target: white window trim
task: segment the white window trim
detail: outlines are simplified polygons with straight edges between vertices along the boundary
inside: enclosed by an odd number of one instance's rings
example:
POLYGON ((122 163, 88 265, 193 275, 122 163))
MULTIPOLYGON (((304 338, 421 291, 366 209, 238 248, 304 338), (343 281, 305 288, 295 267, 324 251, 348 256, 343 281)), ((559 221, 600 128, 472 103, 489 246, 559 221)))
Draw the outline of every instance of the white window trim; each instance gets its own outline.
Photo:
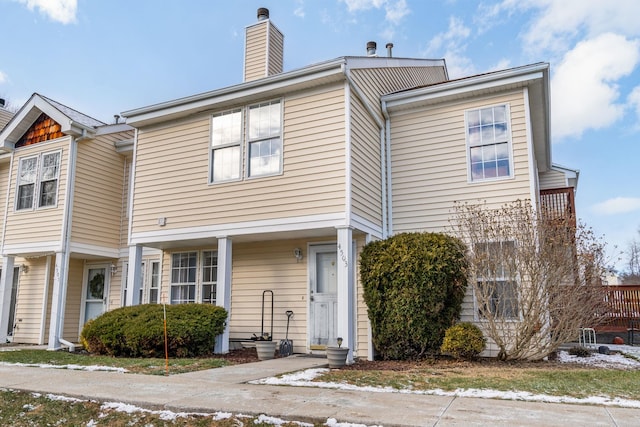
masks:
POLYGON ((284 112, 283 105, 284 103, 282 99, 272 99, 274 100, 251 104, 245 107, 246 111, 246 123, 247 131, 245 135, 244 142, 246 145, 244 164, 245 164, 245 179, 250 180, 282 175, 283 173, 284 144, 283 133, 284 112), (272 136, 268 137, 258 138, 251 140, 248 132, 249 120, 249 112, 252 107, 264 105, 270 105, 275 102, 278 102, 280 109, 280 127, 278 135, 281 145, 281 154, 279 160, 279 170, 276 172, 265 174, 250 176, 250 145, 257 142, 269 140, 275 138, 272 136))
MULTIPOLYGON (((479 277, 476 284, 472 287, 474 314, 474 320, 477 322, 486 322, 486 319, 480 315, 480 305, 476 293, 476 288, 479 283, 504 281, 505 282, 513 282, 515 287, 515 292, 517 305, 516 306, 517 312, 516 316, 503 317, 501 321, 507 322, 517 322, 522 320, 520 313, 521 299, 521 282, 517 274, 513 277, 495 277, 489 280, 481 280, 479 277)), ((507 240, 505 241, 491 241, 485 242, 486 244, 495 243, 500 243, 502 244, 512 242, 515 246, 517 243, 513 240, 507 240)))
POLYGON ((464 110, 464 119, 465 137, 467 177, 467 182, 471 184, 487 183, 491 182, 509 180, 515 178, 515 171, 513 153, 513 148, 510 103, 497 103, 464 110), (469 127, 467 117, 469 112, 476 111, 487 108, 499 107, 502 106, 506 107, 507 139, 509 158, 509 175, 507 176, 477 179, 475 181, 472 176, 471 165, 471 147, 474 147, 486 145, 495 145, 493 144, 481 144, 471 145, 469 139, 469 127))
POLYGON ((214 185, 242 181, 244 172, 243 170, 244 148, 244 142, 246 131, 245 107, 235 108, 219 112, 212 115, 210 119, 209 146, 209 158, 208 179, 208 183, 214 185), (224 144, 214 147, 212 144, 214 118, 222 116, 226 114, 231 114, 237 111, 239 111, 241 115, 241 135, 239 143, 230 143, 224 144), (240 151, 239 156, 240 168, 238 178, 235 178, 223 180, 213 180, 213 171, 214 151, 226 148, 234 147, 239 145, 240 151))
MULTIPOLYGON (((208 282, 204 283, 202 279, 204 256, 203 257, 204 252, 212 252, 218 255, 217 249, 209 248, 197 250, 178 251, 170 253, 169 282, 168 297, 167 299, 169 304, 173 304, 171 293, 173 286, 191 285, 195 285, 194 302, 192 303, 203 303, 203 295, 202 290, 204 284, 209 284, 214 282, 208 282), (196 255, 196 271, 195 282, 175 283, 172 281, 173 263, 173 255, 190 253, 195 251, 196 255)), ((217 281, 215 283, 217 286, 217 281)))
POLYGON ((62 164, 62 149, 49 151, 21 157, 17 160, 19 164, 14 197, 14 212, 25 212, 37 210, 53 209, 58 208, 60 180, 60 172, 62 164), (59 160, 56 179, 56 196, 54 204, 46 206, 40 206, 40 192, 42 187, 43 163, 43 157, 52 154, 59 154, 59 160), (18 200, 20 184, 20 177, 22 169, 22 161, 32 158, 36 158, 36 175, 34 185, 34 190, 31 208, 18 209, 18 200))
MULTIPOLYGON (((210 122, 209 149, 209 161, 208 176, 207 180, 209 185, 217 185, 248 180, 260 179, 270 177, 279 176, 284 173, 284 98, 276 98, 221 111, 211 115, 210 122), (280 108, 280 126, 279 137, 281 144, 281 153, 279 161, 279 171, 273 173, 251 176, 249 167, 250 157, 249 145, 253 142, 258 142, 262 140, 273 139, 273 137, 249 140, 249 108, 264 104, 270 104, 278 101, 280 108), (214 147, 212 146, 213 124, 213 118, 225 114, 231 113, 235 111, 240 111, 242 124, 241 129, 240 154, 240 173, 238 178, 216 181, 213 180, 213 157, 214 147)), ((239 145, 234 143, 215 146, 215 150, 239 145)))

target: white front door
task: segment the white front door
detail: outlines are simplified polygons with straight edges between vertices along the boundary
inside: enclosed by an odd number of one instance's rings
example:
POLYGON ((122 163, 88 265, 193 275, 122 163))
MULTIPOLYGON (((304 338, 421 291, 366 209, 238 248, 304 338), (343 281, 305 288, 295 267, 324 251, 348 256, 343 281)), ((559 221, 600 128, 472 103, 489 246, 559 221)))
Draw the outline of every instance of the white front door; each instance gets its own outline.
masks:
POLYGON ((319 245, 310 247, 309 265, 310 275, 310 345, 311 349, 320 349, 334 342, 336 338, 337 310, 337 256, 336 245, 319 245))
POLYGON ((108 293, 109 275, 108 277, 109 265, 90 265, 86 267, 84 277, 84 290, 83 294, 84 306, 83 324, 92 319, 97 317, 105 312, 107 307, 106 301, 108 293))

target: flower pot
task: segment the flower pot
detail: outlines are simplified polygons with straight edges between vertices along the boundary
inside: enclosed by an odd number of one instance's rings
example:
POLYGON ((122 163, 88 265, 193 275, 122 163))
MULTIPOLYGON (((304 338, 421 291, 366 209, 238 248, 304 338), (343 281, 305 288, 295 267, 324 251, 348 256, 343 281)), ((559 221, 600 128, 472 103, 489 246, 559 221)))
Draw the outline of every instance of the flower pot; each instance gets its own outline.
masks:
POLYGON ((337 368, 344 367, 346 363, 347 356, 349 351, 349 347, 326 347, 326 353, 330 369, 331 368, 337 368))
POLYGON ((268 341, 257 341, 255 342, 257 353, 259 360, 266 360, 275 358, 275 353, 277 342, 275 341, 268 341))

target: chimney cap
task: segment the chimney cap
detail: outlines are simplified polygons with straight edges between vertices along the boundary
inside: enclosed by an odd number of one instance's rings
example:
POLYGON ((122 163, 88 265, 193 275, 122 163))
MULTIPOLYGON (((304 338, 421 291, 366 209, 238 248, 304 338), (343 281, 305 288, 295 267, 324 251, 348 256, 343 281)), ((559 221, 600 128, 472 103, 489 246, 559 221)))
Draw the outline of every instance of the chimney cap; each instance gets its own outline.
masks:
POLYGON ((259 21, 269 19, 269 10, 266 8, 258 8, 257 13, 257 17, 259 21))
POLYGON ((368 41, 366 45, 367 54, 368 56, 372 56, 376 55, 376 53, 377 43, 374 41, 368 41))

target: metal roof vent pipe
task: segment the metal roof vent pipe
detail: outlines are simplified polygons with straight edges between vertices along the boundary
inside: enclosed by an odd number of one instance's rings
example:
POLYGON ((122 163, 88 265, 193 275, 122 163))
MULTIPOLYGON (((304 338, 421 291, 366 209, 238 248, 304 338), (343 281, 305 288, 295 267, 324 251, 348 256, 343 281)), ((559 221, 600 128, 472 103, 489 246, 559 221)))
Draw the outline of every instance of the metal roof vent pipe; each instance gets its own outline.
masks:
POLYGON ((4 108, 5 107, 6 103, 5 99, 0 98, 0 108, 4 108))
POLYGON ((376 56, 376 50, 377 46, 376 42, 372 41, 369 41, 366 46, 367 54, 367 56, 376 56))
POLYGON ((258 21, 262 21, 270 19, 269 18, 269 10, 266 8, 259 8, 257 11, 257 17, 258 21))
POLYGON ((393 43, 388 43, 386 44, 387 52, 387 57, 391 58, 392 56, 392 48, 394 47, 393 43))

